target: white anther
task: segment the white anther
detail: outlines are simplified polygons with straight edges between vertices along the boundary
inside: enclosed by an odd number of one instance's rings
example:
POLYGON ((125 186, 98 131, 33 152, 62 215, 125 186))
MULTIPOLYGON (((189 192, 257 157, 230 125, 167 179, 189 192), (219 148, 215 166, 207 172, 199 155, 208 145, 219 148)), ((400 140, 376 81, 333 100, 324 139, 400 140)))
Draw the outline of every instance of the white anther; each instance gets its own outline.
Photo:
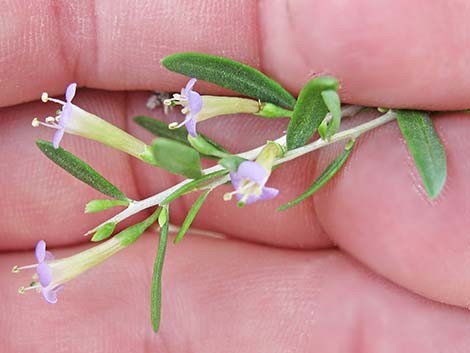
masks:
POLYGON ((45 103, 49 100, 49 97, 47 92, 43 92, 41 96, 41 100, 45 103))
POLYGON ((40 123, 38 119, 36 118, 34 118, 31 123, 33 127, 39 127, 40 125, 40 123))

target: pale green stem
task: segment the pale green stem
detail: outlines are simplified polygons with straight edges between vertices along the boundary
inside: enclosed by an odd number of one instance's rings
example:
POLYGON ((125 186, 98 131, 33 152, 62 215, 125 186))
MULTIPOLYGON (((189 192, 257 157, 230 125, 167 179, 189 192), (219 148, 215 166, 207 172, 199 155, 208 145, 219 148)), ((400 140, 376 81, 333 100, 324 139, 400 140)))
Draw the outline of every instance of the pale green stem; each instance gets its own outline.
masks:
MULTIPOLYGON (((309 144, 287 152, 283 157, 276 160, 273 165, 279 165, 304 155, 318 149, 343 140, 355 139, 364 133, 396 119, 396 113, 390 110, 385 114, 368 122, 347 130, 341 131, 332 136, 329 140, 318 139, 309 144)), ((129 207, 108 220, 102 223, 85 234, 94 233, 98 228, 107 223, 112 222, 118 223, 143 210, 159 204, 175 191, 191 181, 191 179, 187 179, 157 194, 143 200, 132 202, 129 207)), ((254 160, 265 146, 264 145, 252 150, 239 154, 240 157, 250 160, 254 160)), ((229 175, 225 175, 202 188, 214 188, 223 184, 230 180, 229 175)), ((224 169, 221 165, 216 165, 203 171, 203 174, 209 174, 224 169)), ((286 146, 286 135, 284 135, 274 141, 282 146, 286 146)))

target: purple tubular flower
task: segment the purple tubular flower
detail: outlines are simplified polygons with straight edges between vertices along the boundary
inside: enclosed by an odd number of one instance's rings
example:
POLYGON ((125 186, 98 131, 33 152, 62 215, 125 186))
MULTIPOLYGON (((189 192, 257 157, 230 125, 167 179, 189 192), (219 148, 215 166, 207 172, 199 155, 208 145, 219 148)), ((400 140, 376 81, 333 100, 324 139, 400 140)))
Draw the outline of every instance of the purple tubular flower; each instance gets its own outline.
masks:
POLYGON ((181 90, 181 94, 174 94, 172 98, 165 101, 165 105, 182 105, 183 107, 182 112, 186 115, 185 120, 181 123, 172 123, 169 127, 173 129, 178 128, 184 125, 192 137, 197 137, 196 126, 196 118, 197 114, 201 111, 203 103, 200 94, 192 89, 198 79, 193 78, 188 81, 185 87, 181 90))
POLYGON ((232 183, 235 190, 232 194, 236 194, 238 200, 240 205, 249 204, 259 201, 272 199, 278 195, 279 190, 277 189, 265 186, 270 174, 263 166, 256 162, 252 161, 245 161, 240 164, 237 172, 231 172, 230 175, 232 183))
POLYGON ((29 287, 20 287, 18 292, 22 294, 26 291, 34 289, 41 292, 45 300, 49 303, 53 304, 57 302, 57 293, 63 289, 65 283, 107 259, 111 256, 125 247, 120 240, 113 238, 106 242, 77 254, 61 259, 54 259, 54 257, 50 252, 46 251, 46 244, 44 240, 40 240, 36 245, 35 252, 37 263, 25 266, 16 266, 12 269, 15 273, 25 269, 36 269, 36 273, 33 276, 33 281, 29 287))

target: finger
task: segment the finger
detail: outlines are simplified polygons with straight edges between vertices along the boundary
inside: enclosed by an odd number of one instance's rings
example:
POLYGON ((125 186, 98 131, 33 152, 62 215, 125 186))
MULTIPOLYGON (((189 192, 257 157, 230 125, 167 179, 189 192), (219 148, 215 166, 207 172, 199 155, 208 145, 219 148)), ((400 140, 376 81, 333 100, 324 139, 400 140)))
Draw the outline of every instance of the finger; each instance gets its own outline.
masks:
MULTIPOLYGON (((470 224, 470 203, 467 196, 470 191, 467 177, 470 172, 470 164, 466 162, 470 143, 468 139, 470 121, 460 114, 440 116, 434 119, 435 126, 445 145, 448 167, 447 181, 443 191, 436 200, 430 201, 426 195, 413 161, 395 123, 383 127, 362 138, 344 172, 335 182, 314 198, 315 208, 323 228, 340 247, 389 279, 414 291, 436 300, 467 307, 470 302, 470 263, 468 255, 470 236, 468 231, 470 224)), ((326 166, 326 162, 320 157, 320 166, 326 166)))
POLYGON ((295 93, 312 76, 326 74, 338 77, 342 85, 342 95, 345 101, 375 106, 392 106, 434 109, 468 109, 466 93, 470 87, 467 62, 470 50, 465 44, 470 24, 466 21, 469 11, 465 4, 434 3, 430 7, 418 2, 387 0, 376 2, 350 0, 335 3, 306 0, 291 2, 281 0, 261 2, 258 10, 251 0, 240 0, 224 3, 208 0, 169 2, 155 2, 150 6, 137 7, 128 0, 98 2, 80 1, 63 6, 47 6, 45 1, 32 6, 26 1, 10 1, 0 9, 5 29, 0 32, 0 55, 3 59, 0 74, 1 106, 33 99, 45 88, 54 93, 61 93, 65 85, 73 80, 89 87, 112 89, 143 89, 174 90, 181 86, 184 79, 165 70, 159 64, 159 60, 169 54, 181 51, 197 51, 223 55, 261 68, 295 93), (22 8, 20 17, 16 8, 22 8))
POLYGON ((279 0, 261 2, 260 17, 262 67, 269 73, 279 79, 292 91, 298 91, 307 80, 318 75, 332 75, 340 79, 342 100, 368 106, 409 107, 433 110, 446 109, 464 109, 469 106, 466 94, 470 88, 470 81, 464 77, 469 67, 464 64, 470 56, 470 49, 460 44, 465 42, 470 28, 469 22, 462 19, 469 15, 469 7, 464 3, 435 2, 431 5, 416 1, 399 0, 363 1, 351 0, 336 2, 322 2, 311 0, 294 1, 279 0))
MULTIPOLYGON (((38 1, 33 6, 26 0, 8 1, 0 10, 0 17, 6 22, 0 34, 0 55, 3 59, 0 69, 0 89, 3 93, 0 99, 0 107, 34 99, 45 89, 58 94, 68 82, 76 81, 82 86, 116 90, 146 89, 175 90, 175 76, 161 67, 160 60, 165 56, 178 51, 194 51, 218 53, 238 59, 248 64, 258 66, 258 55, 256 25, 256 8, 251 0, 239 0, 222 3, 218 1, 206 0, 169 2, 157 1, 140 7, 127 0, 93 2, 79 0, 52 6, 46 1, 38 1)), ((184 79, 180 77, 176 85, 180 85, 184 79)))
MULTIPOLYGON (((80 345, 74 345, 74 352, 87 352, 105 347, 109 351, 118 352, 162 350, 166 352, 196 351, 201 352, 247 352, 282 351, 311 352, 312 347, 321 352, 353 352, 404 351, 441 352, 451 347, 464 351, 470 344, 467 330, 470 320, 468 312, 423 300, 369 273, 359 265, 334 251, 316 252, 284 251, 236 242, 194 238, 175 247, 170 245, 164 271, 162 321, 160 334, 154 334, 150 327, 149 308, 150 278, 156 244, 156 237, 149 237, 105 263, 67 284, 55 306, 44 303, 40 294, 28 293, 19 297, 14 288, 22 283, 21 275, 17 278, 6 270, 14 263, 32 260, 33 254, 10 254, 0 259, 2 309, 0 346, 4 352, 28 351, 45 352, 62 352, 80 336, 80 345)), ((74 253, 77 248, 55 254, 74 253)))

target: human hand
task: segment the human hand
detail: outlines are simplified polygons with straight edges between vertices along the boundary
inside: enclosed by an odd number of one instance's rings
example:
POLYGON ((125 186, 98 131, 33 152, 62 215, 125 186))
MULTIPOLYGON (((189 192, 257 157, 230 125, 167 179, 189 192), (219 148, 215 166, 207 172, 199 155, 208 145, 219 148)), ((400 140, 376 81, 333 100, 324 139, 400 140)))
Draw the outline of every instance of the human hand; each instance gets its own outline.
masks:
MULTIPOLYGON (((0 79, 1 171, 1 250, 0 267, 2 311, 0 347, 2 352, 127 352, 131 351, 198 352, 388 352, 466 352, 470 343, 467 333, 470 317, 465 309, 470 303, 468 214, 470 210, 466 180, 470 167, 466 160, 470 124, 463 114, 445 114, 433 120, 446 148, 449 169, 447 185, 437 201, 428 202, 395 122, 383 127, 362 138, 344 170, 311 200, 279 214, 276 207, 301 193, 334 155, 335 146, 275 170, 269 182, 282 190, 277 200, 239 208, 222 200, 223 189, 210 195, 194 225, 199 228, 228 234, 227 240, 190 236, 177 246, 169 246, 164 270, 162 324, 159 335, 151 331, 149 311, 150 276, 158 239, 151 233, 107 262, 69 283, 54 306, 46 304, 39 294, 17 295, 16 288, 26 283, 26 276, 10 274, 12 265, 33 263, 32 247, 43 238, 58 256, 75 253, 89 240, 81 235, 105 216, 83 215, 83 205, 99 195, 48 162, 33 145, 37 138, 51 139, 51 131, 29 128, 32 117, 50 114, 55 107, 36 101, 42 91, 58 94, 73 80, 91 89, 79 89, 75 102, 81 106, 145 139, 151 138, 130 120, 134 115, 151 113, 144 108, 148 94, 140 90, 177 91, 186 79, 161 69, 159 59, 177 51, 198 51, 224 55, 260 68, 295 93, 314 74, 332 74, 341 80, 343 101, 362 105, 443 110, 468 108, 467 49, 464 44, 469 30, 465 5, 447 3, 427 5, 399 1, 323 3, 310 1, 263 1, 257 9, 253 1, 198 1, 133 3, 126 1, 96 2, 79 1, 62 5, 9 1, 0 10, 0 79)), ((172 185, 176 178, 99 144, 67 135, 63 146, 84 159, 133 198, 142 198, 172 185)), ((235 150, 245 150, 280 135, 286 126, 285 121, 270 121, 242 116, 214 119, 199 126, 211 137, 235 150)), ((187 197, 172 207, 172 223, 180 224, 191 202, 187 197)), ((218 93, 214 86, 201 84, 197 90, 218 93)), ((151 114, 163 118, 159 111, 151 114)))

